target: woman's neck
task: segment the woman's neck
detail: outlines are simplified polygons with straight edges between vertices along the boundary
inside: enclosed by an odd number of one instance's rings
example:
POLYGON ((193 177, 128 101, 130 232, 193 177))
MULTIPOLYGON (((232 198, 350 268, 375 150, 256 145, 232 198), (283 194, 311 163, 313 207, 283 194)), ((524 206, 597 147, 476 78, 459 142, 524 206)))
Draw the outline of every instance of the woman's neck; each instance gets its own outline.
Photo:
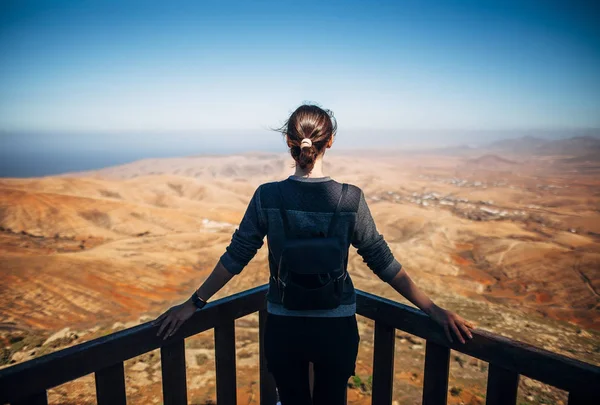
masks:
POLYGON ((301 169, 299 165, 296 165, 296 169, 294 175, 294 176, 303 177, 309 177, 314 178, 325 177, 325 176, 322 170, 322 161, 323 161, 322 157, 318 157, 315 161, 315 163, 313 169, 309 172, 302 169, 301 169))

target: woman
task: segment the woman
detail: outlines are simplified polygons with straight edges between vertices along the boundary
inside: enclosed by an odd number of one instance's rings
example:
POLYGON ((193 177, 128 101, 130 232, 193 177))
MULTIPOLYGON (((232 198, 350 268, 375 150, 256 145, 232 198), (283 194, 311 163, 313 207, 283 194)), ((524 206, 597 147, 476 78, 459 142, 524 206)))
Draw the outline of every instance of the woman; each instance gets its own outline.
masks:
POLYGON ((323 156, 326 149, 332 146, 337 126, 331 113, 314 105, 303 105, 294 111, 281 129, 296 165, 295 174, 283 181, 263 184, 256 190, 239 227, 234 233, 230 244, 210 275, 188 301, 167 311, 156 320, 155 324, 161 324, 158 334, 168 338, 235 275, 240 273, 262 245, 264 237, 268 239, 270 272, 265 339, 266 356, 268 368, 275 378, 282 404, 344 404, 348 378, 354 374, 359 338, 355 314, 356 296, 351 279, 346 273, 342 284, 339 305, 326 309, 290 309, 282 299, 278 268, 287 231, 296 235, 323 235, 336 216, 335 234, 344 246, 344 269, 347 265, 347 251, 352 244, 373 272, 442 326, 448 339, 452 341, 454 336, 462 343, 472 336, 469 330, 473 326, 459 316, 436 305, 413 283, 407 273, 393 256, 387 244, 377 230, 361 189, 355 186, 345 186, 324 175, 322 169, 323 156), (314 364, 314 388, 312 401, 309 388, 308 373, 309 362, 314 364))

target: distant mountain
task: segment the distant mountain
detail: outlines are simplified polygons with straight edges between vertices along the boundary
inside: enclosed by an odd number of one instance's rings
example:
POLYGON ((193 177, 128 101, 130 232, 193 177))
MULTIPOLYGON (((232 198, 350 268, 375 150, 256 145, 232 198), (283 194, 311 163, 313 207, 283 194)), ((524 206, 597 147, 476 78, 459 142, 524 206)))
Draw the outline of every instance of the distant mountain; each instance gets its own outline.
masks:
POLYGON ((526 136, 519 138, 502 140, 494 142, 488 145, 488 149, 494 151, 515 154, 530 154, 546 156, 549 155, 555 155, 574 156, 587 155, 595 153, 600 153, 600 138, 588 134, 583 136, 576 136, 566 139, 548 140, 531 136, 526 136))
POLYGON ((539 154, 548 155, 568 155, 575 156, 586 155, 594 153, 600 153, 600 139, 590 136, 578 136, 572 138, 557 140, 541 146, 538 151, 539 154))
POLYGON ((108 167, 98 170, 64 174, 60 177, 71 177, 92 176, 113 179, 128 179, 148 175, 171 175, 191 177, 207 181, 218 179, 237 179, 261 181, 282 176, 291 170, 291 164, 292 160, 289 154, 252 153, 232 155, 207 155, 180 157, 144 159, 121 165, 108 167))
POLYGON ((591 153, 562 159, 561 162, 564 163, 580 164, 587 163, 595 163, 600 162, 600 153, 596 152, 591 153))
POLYGON ((479 150, 478 148, 467 144, 459 144, 459 145, 442 148, 437 148, 430 151, 429 150, 429 154, 434 153, 442 155, 455 156, 460 156, 471 155, 479 150))
POLYGON ((520 154, 527 153, 533 153, 541 147, 552 141, 550 141, 532 136, 524 136, 520 138, 506 139, 494 142, 488 145, 489 149, 512 153, 520 154))
POLYGON ((475 168, 475 167, 479 168, 495 170, 499 170, 511 168, 515 165, 518 165, 518 163, 514 161, 500 157, 500 156, 492 154, 487 154, 474 159, 470 159, 466 162, 467 166, 475 168))

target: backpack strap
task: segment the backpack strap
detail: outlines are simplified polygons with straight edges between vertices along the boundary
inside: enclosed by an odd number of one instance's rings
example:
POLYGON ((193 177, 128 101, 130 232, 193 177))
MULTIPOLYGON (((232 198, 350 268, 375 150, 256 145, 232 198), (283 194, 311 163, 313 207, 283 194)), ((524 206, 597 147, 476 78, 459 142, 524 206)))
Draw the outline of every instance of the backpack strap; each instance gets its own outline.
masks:
MULTIPOLYGON (((331 221, 328 232, 328 236, 332 236, 336 224, 338 220, 341 209, 342 203, 346 197, 348 189, 348 184, 344 183, 342 185, 342 191, 336 207, 336 209, 331 221)), ((345 280, 348 275, 347 269, 336 279, 336 283, 337 282, 345 280)))
POLYGON ((342 202, 344 200, 347 193, 348 188, 348 184, 344 183, 343 183, 342 187, 342 191, 336 207, 336 209, 330 223, 327 235, 329 237, 333 235, 333 232, 338 219, 341 208, 342 202))
POLYGON ((286 210, 285 211, 283 195, 281 188, 281 182, 277 182, 277 186, 279 194, 280 203, 279 205, 280 213, 282 220, 285 238, 286 237, 287 239, 289 234, 290 236, 290 230, 289 221, 286 210))

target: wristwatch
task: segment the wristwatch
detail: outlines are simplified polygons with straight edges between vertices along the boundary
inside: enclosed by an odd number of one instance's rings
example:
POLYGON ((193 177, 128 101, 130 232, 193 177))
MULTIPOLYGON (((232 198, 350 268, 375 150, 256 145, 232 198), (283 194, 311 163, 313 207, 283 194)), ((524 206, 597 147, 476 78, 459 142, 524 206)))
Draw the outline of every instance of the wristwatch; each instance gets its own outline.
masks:
POLYGON ((198 296, 196 292, 195 291, 192 295, 191 299, 193 303, 198 309, 201 309, 208 303, 202 299, 198 296))

